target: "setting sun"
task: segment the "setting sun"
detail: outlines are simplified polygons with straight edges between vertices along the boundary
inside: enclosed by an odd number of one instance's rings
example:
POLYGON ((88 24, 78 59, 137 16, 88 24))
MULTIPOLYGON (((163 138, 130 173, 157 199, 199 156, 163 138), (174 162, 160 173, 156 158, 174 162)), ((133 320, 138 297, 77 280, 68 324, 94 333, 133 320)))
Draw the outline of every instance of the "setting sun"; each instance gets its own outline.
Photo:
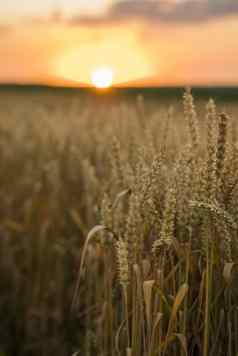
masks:
POLYGON ((99 68, 92 73, 92 77, 91 78, 93 85, 97 88, 108 88, 112 85, 113 79, 113 70, 109 68, 99 68))

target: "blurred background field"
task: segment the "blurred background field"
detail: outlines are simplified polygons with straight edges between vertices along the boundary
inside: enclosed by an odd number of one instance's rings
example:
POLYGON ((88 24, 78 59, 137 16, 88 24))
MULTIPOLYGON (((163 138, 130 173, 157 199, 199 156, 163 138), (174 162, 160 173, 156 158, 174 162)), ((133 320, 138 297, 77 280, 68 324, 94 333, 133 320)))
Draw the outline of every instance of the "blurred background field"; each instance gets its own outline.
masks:
MULTIPOLYGON (((17 85, 8 84, 4 85, 0 85, 0 93, 5 97, 11 95, 19 95, 21 98, 25 95, 32 96, 40 94, 44 97, 55 96, 77 98, 81 99, 88 98, 101 99, 103 96, 107 100, 113 100, 122 99, 126 101, 133 99, 140 95, 147 99, 157 101, 161 99, 166 100, 180 100, 184 91, 184 87, 130 87, 125 88, 121 87, 107 88, 101 91, 93 87, 83 88, 57 87, 30 85, 17 85)), ((200 100, 207 100, 212 97, 215 100, 219 100, 220 103, 225 102, 236 102, 238 98, 238 90, 236 86, 230 87, 229 86, 223 87, 219 86, 219 87, 210 86, 202 87, 196 86, 198 87, 193 87, 193 92, 196 98, 200 100)))

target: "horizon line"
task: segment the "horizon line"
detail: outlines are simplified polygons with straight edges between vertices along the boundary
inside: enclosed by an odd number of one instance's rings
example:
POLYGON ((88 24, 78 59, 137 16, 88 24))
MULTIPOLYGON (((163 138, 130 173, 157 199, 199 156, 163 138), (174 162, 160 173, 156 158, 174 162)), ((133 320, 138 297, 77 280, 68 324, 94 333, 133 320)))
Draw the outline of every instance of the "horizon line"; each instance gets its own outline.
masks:
POLYGON ((0 82, 0 87, 28 87, 56 89, 70 89, 77 90, 81 89, 86 90, 93 90, 99 92, 106 92, 119 89, 156 89, 171 88, 171 89, 191 87, 192 88, 238 88, 238 83, 209 83, 205 84, 201 83, 189 83, 167 84, 137 85, 113 85, 107 88, 97 88, 93 86, 85 84, 77 84, 79 85, 71 84, 73 85, 67 84, 62 84, 42 83, 26 82, 28 83, 20 82, 0 82))

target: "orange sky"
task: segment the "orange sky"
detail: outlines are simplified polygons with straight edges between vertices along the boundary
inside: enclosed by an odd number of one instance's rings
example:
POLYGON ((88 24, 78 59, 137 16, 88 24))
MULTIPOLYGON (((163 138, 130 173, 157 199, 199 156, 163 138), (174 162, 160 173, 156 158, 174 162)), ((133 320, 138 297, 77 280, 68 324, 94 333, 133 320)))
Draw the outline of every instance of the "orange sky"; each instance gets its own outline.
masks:
MULTIPOLYGON (((178 0, 165 0, 169 6, 176 6, 176 13, 169 17, 163 11, 154 16, 151 5, 153 0, 128 0, 120 3, 120 7, 111 9, 112 0, 95 0, 95 6, 87 7, 82 1, 79 15, 72 15, 69 10, 73 8, 73 0, 69 0, 68 4, 72 1, 71 7, 62 6, 63 10, 49 14, 49 8, 32 10, 27 13, 15 12, 10 8, 2 8, 2 12, 6 14, 0 18, 0 82, 37 83, 44 83, 61 85, 72 82, 89 85, 91 81, 92 72, 98 68, 105 67, 111 68, 114 73, 113 85, 170 85, 199 84, 206 85, 219 84, 238 85, 238 11, 233 13, 220 13, 215 16, 208 12, 201 12, 201 17, 187 20, 186 15, 181 16, 178 0), (150 8, 132 8, 130 4, 150 1, 150 8), (130 9, 138 11, 136 17, 130 9), (110 8, 109 14, 104 10, 110 8), (71 14, 66 16, 67 10, 71 14)), ((25 7, 29 10, 30 4, 25 0, 25 7)), ((179 0, 184 2, 193 0, 179 0)), ((194 0, 204 2, 208 0, 194 0)), ((19 0, 10 0, 15 3, 19 0)))

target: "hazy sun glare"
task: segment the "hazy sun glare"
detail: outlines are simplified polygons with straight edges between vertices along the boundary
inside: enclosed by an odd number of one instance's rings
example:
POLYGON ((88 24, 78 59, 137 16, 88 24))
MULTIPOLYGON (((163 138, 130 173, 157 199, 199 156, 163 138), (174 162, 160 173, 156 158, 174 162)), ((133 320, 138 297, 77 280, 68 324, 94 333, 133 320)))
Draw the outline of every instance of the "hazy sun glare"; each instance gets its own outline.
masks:
POLYGON ((91 76, 92 84, 97 88, 108 88, 112 85, 113 79, 113 70, 109 68, 99 68, 92 72, 92 78, 91 76))
POLYGON ((52 71, 57 77, 88 85, 95 84, 91 74, 100 69, 115 69, 115 73, 113 73, 113 84, 117 85, 121 83, 125 83, 146 77, 152 76, 155 72, 153 61, 143 48, 140 42, 135 34, 123 29, 113 29, 105 36, 105 31, 90 32, 90 36, 88 35, 84 37, 84 33, 82 33, 82 40, 79 42, 77 37, 74 41, 74 33, 72 33, 72 43, 77 44, 68 49, 66 44, 60 55, 59 52, 52 65, 52 71))

